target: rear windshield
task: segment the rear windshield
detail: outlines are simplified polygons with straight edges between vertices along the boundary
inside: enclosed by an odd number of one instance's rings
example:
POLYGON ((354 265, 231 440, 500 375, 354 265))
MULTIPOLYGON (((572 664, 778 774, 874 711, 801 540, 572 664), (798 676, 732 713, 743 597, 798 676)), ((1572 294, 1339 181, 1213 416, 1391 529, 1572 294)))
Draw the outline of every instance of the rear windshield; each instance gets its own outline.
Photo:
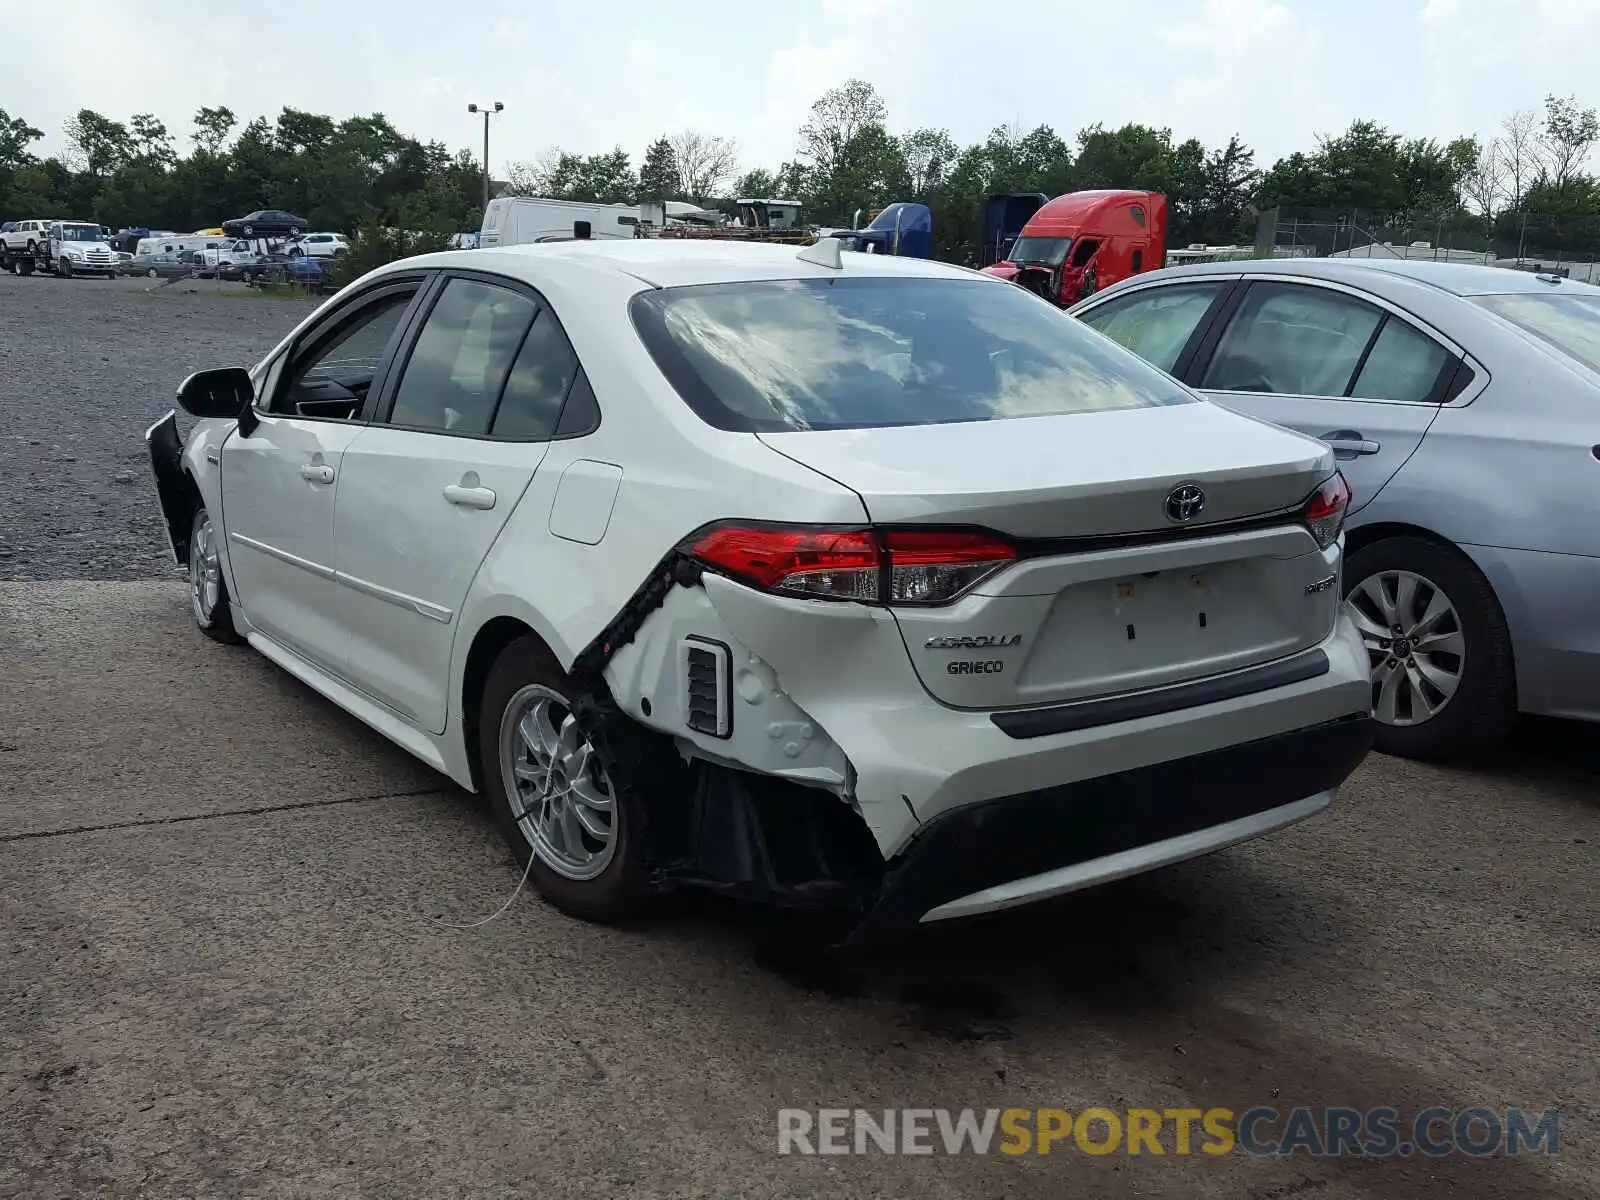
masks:
POLYGON ((1531 294, 1476 295, 1473 299, 1476 303, 1508 320, 1595 371, 1600 372, 1600 296, 1587 295, 1531 294))
POLYGON ((821 430, 981 421, 1198 402, 1174 380, 1022 288, 974 279, 859 277, 706 285, 640 292, 631 303, 635 325, 657 364, 688 404, 713 427, 743 431, 821 430))

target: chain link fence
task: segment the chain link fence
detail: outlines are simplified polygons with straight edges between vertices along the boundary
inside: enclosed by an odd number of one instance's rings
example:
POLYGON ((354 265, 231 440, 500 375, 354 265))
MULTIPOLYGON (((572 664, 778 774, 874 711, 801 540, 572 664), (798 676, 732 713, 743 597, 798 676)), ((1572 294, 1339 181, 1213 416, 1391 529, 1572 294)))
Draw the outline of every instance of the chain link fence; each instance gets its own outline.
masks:
POLYGON ((1359 210, 1343 211, 1275 208, 1259 213, 1255 247, 1256 257, 1381 257, 1484 264, 1547 273, 1600 285, 1600 214, 1562 217, 1529 213, 1504 213, 1491 220, 1458 212, 1430 217, 1415 215, 1396 217, 1359 210))

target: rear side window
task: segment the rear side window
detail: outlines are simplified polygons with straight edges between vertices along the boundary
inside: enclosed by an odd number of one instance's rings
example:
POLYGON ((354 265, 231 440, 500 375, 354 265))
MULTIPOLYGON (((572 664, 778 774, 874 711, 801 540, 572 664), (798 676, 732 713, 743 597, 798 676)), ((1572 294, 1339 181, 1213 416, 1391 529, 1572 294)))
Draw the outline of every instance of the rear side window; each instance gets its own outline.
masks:
POLYGON ((492 431, 495 437, 538 440, 553 436, 578 367, 576 356, 560 325, 547 310, 542 310, 525 338, 506 382, 494 420, 492 431))
POLYGON ((471 435, 487 434, 499 395, 536 311, 534 304, 521 295, 473 280, 456 278, 449 281, 429 315, 415 343, 396 392, 389 422, 410 428, 471 435))
POLYGON ((1442 346, 1391 314, 1385 321, 1349 393, 1352 398, 1419 403, 1428 401, 1436 395, 1440 377, 1450 355, 1442 346))
POLYGON ((1200 386, 1211 389, 1311 396, 1344 397, 1363 354, 1386 313, 1373 306, 1330 289, 1272 283, 1255 283, 1249 291, 1217 347, 1200 386))
POLYGON ((1168 376, 1085 328, 1075 319, 1020 288, 976 280, 933 277, 862 277, 705 285, 640 292, 631 303, 635 325, 658 366, 693 410, 717 428, 746 431, 841 429, 979 421, 1192 403, 1197 399, 1168 376))

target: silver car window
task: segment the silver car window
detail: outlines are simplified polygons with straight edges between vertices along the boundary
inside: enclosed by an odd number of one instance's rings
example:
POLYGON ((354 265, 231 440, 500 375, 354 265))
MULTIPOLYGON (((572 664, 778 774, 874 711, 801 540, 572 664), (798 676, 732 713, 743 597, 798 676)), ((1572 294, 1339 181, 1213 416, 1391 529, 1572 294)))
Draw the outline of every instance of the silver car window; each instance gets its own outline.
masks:
POLYGON ((1593 370, 1600 371, 1600 297, 1588 295, 1525 294, 1472 296, 1475 303, 1502 317, 1593 370))
POLYGON ((1441 372, 1450 356, 1444 348, 1403 321, 1391 315, 1384 324, 1350 392, 1352 398, 1418 403, 1427 401, 1433 396, 1441 372))
POLYGON ((1200 386, 1209 389, 1314 396, 1344 396, 1363 354, 1385 313, 1374 306, 1332 290, 1300 285, 1257 282, 1253 284, 1216 349, 1200 386))
POLYGON ((1219 294, 1231 285, 1231 281, 1219 280, 1142 289, 1130 295, 1108 301, 1081 315, 1083 321, 1154 365, 1170 373, 1183 349, 1219 294))

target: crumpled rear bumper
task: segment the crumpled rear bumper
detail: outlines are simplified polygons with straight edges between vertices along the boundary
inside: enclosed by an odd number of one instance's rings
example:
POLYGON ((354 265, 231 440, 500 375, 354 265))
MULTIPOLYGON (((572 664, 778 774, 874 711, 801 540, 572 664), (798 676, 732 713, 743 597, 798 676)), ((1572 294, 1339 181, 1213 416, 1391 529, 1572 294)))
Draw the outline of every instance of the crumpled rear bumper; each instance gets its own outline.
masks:
POLYGON ((1000 798, 949 811, 924 826, 890 866, 876 902, 847 939, 850 946, 890 938, 924 922, 980 913, 1044 899, 1190 858, 1256 837, 1321 811, 1370 750, 1374 724, 1365 712, 1256 741, 1109 775, 1000 798))

